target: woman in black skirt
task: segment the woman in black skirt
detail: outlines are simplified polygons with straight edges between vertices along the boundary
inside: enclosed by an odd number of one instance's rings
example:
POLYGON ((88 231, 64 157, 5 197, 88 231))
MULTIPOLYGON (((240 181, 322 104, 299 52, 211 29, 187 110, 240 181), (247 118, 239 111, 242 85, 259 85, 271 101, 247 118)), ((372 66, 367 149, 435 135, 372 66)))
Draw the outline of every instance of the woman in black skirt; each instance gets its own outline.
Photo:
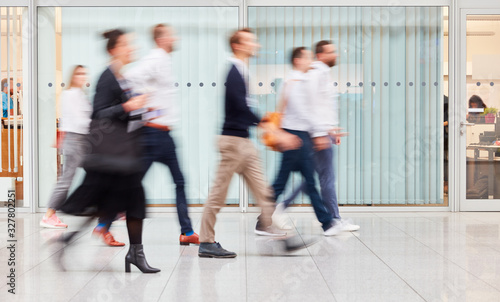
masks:
POLYGON ((130 112, 145 107, 146 99, 145 95, 132 97, 126 81, 120 73, 121 68, 132 61, 131 56, 133 50, 128 42, 127 37, 123 31, 116 29, 105 33, 104 36, 107 40, 107 50, 111 57, 111 62, 109 66, 102 74, 98 81, 94 98, 92 119, 87 145, 89 154, 84 161, 83 166, 87 173, 82 185, 70 196, 62 208, 64 212, 75 215, 96 216, 105 219, 114 218, 118 212, 126 211, 126 221, 130 244, 130 248, 125 260, 126 272, 130 272, 130 264, 134 264, 144 273, 155 273, 161 270, 149 266, 145 258, 142 243, 142 236, 143 220, 145 216, 145 196, 141 181, 140 141, 141 129, 134 130, 129 128, 130 112))

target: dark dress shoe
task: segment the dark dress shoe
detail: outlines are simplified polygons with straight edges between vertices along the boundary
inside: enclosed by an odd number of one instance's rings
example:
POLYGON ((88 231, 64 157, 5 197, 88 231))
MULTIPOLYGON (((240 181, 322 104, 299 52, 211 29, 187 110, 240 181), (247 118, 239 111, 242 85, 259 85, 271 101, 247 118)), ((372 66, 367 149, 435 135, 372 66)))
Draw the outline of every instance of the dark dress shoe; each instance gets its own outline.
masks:
POLYGON ((219 243, 215 242, 216 243, 200 243, 198 255, 200 256, 198 257, 213 258, 233 258, 237 256, 236 253, 225 250, 219 243))
POLYGON ((305 239, 297 235, 290 237, 283 240, 282 241, 284 244, 284 248, 286 252, 293 252, 302 249, 304 249, 320 241, 318 240, 320 239, 305 239))
POLYGON ((160 272, 160 269, 154 268, 148 264, 144 254, 143 245, 141 244, 131 244, 128 252, 125 259, 125 269, 127 273, 131 271, 130 264, 134 264, 142 273, 155 273, 160 272))

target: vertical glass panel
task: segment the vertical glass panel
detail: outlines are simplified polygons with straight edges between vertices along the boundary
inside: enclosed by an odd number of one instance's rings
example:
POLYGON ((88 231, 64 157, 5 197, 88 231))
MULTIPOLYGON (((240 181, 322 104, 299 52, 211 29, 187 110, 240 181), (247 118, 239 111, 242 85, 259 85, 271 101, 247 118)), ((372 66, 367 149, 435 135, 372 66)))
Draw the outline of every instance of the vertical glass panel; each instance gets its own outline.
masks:
POLYGON ((500 120, 498 110, 500 106, 500 72, 498 67, 500 63, 500 15, 467 15, 467 41, 466 45, 467 65, 466 75, 467 85, 467 99, 462 101, 467 103, 468 110, 467 119, 468 125, 462 127, 462 131, 466 131, 467 152, 466 165, 467 180, 466 185, 466 199, 500 199, 500 188, 498 184, 500 172, 500 120))
MULTIPOLYGON (((172 54, 173 72, 178 88, 177 105, 181 120, 174 126, 171 134, 175 141, 180 165, 185 178, 187 198, 190 204, 203 204, 206 199, 216 171, 218 160, 216 141, 222 125, 224 86, 227 69, 227 57, 231 56, 227 38, 230 32, 238 28, 238 7, 55 7, 41 7, 38 11, 39 24, 38 55, 39 161, 39 207, 46 206, 55 183, 64 163, 64 157, 52 146, 56 138, 58 127, 60 94, 68 83, 73 66, 84 65, 88 68, 89 76, 86 92, 88 99, 92 101, 97 80, 107 66, 109 57, 105 50, 105 43, 101 36, 104 31, 115 28, 121 28, 131 33, 132 43, 136 49, 135 58, 140 59, 154 47, 151 32, 153 26, 159 23, 169 24, 173 27, 179 39, 172 54)), ((156 205, 175 204, 175 187, 169 170, 165 165, 154 163, 143 181, 148 203, 156 205)), ((235 175, 227 199, 228 204, 239 204, 239 182, 235 175)), ((81 169, 74 178, 72 189, 81 182, 84 173, 81 169)))
MULTIPOLYGON (((251 82, 252 93, 259 102, 258 112, 262 115, 267 111, 275 111, 277 91, 282 80, 291 68, 289 59, 293 48, 303 46, 314 50, 315 43, 321 40, 331 40, 336 46, 338 54, 337 65, 332 68, 333 85, 338 91, 340 126, 351 135, 342 139, 340 146, 334 146, 334 166, 337 172, 337 190, 340 205, 447 205, 444 166, 446 137, 444 137, 445 103, 448 94, 447 77, 447 40, 445 36, 447 9, 439 7, 393 7, 249 7, 248 12, 249 27, 255 29, 262 47, 258 57, 252 59, 250 63, 254 78, 251 82)), ((279 167, 281 155, 260 146, 268 178, 272 183, 279 167)), ((289 180, 285 197, 301 183, 301 176, 296 173, 289 180)), ((299 195, 294 204, 309 204, 309 198, 299 195)))
POLYGON ((29 207, 29 201, 24 199, 25 194, 24 181, 24 146, 27 138, 24 134, 23 127, 23 115, 26 111, 28 105, 23 96, 27 93, 24 88, 28 83, 29 78, 28 69, 28 37, 25 32, 26 22, 29 10, 25 7, 0 7, 0 51, 1 93, 2 97, 1 110, 0 139, 1 143, 0 154, 0 204, 6 203, 9 190, 16 190, 16 207, 29 207))

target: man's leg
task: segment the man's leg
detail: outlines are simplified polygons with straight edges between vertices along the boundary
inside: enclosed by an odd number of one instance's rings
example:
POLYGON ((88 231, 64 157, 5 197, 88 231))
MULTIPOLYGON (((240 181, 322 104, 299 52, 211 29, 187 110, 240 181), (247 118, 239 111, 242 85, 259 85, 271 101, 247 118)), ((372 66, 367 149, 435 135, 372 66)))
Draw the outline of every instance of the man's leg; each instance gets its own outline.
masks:
POLYGON ((322 199, 323 197, 323 202, 328 209, 330 213, 332 213, 334 219, 340 219, 340 217, 335 186, 335 172, 333 166, 333 151, 331 147, 327 149, 314 152, 315 167, 319 177, 322 199))
POLYGON ((213 186, 211 188, 207 201, 205 202, 203 214, 201 221, 200 234, 200 243, 215 243, 215 233, 214 228, 216 221, 216 215, 224 205, 229 185, 234 174, 240 165, 242 158, 241 154, 237 153, 238 142, 240 142, 239 138, 231 136, 220 136, 218 144, 221 156, 221 159, 213 186))
POLYGON ((264 179, 264 175, 262 171, 262 165, 256 148, 250 140, 247 139, 239 145, 239 149, 244 153, 245 163, 244 167, 241 172, 258 205, 261 209, 261 214, 258 219, 258 224, 257 229, 265 231, 272 225, 272 216, 275 207, 275 203, 273 198, 274 194, 269 186, 264 179))
POLYGON ((300 150, 290 150, 282 153, 282 158, 280 167, 275 180, 272 186, 274 193, 274 200, 278 200, 278 198, 284 190, 290 174, 294 166, 299 162, 300 158, 300 150))
POLYGON ((311 203, 318 219, 322 223, 322 227, 324 231, 325 231, 333 226, 333 218, 332 213, 326 205, 322 200, 317 190, 315 185, 314 172, 315 162, 314 164, 312 142, 308 134, 306 133, 300 137, 302 140, 302 144, 300 162, 300 170, 305 179, 306 186, 306 191, 311 200, 311 203))
POLYGON ((291 195, 282 202, 283 203, 285 208, 287 208, 301 192, 305 192, 306 193, 307 188, 307 184, 304 180, 292 193, 291 195))
POLYGON ((163 136, 166 152, 166 153, 162 159, 161 162, 165 164, 169 167, 173 180, 176 186, 176 203, 177 211, 179 222, 181 226, 181 233, 188 233, 193 232, 191 221, 188 214, 188 208, 185 191, 185 181, 182 172, 181 172, 176 154, 176 147, 174 142, 169 132, 165 132, 165 135, 163 136))

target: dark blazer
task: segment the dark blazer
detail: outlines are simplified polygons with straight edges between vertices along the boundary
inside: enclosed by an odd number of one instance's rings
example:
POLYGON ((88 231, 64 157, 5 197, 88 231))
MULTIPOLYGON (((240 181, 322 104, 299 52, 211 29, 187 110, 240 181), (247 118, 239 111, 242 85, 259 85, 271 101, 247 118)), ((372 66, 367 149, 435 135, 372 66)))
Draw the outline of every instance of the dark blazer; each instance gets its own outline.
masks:
POLYGON ((224 121, 222 135, 227 135, 247 138, 249 136, 248 129, 251 125, 256 125, 261 121, 249 108, 246 101, 247 91, 244 79, 243 78, 235 65, 233 64, 229 71, 226 81, 225 98, 225 119, 224 121))
POLYGON ((108 68, 102 74, 98 81, 94 98, 92 118, 88 139, 89 154, 84 161, 83 167, 89 171, 117 174, 129 174, 139 172, 141 167, 140 158, 141 154, 140 137, 142 130, 140 129, 129 133, 127 129, 129 118, 129 114, 125 112, 122 104, 128 101, 128 97, 120 86, 112 71, 108 68))

